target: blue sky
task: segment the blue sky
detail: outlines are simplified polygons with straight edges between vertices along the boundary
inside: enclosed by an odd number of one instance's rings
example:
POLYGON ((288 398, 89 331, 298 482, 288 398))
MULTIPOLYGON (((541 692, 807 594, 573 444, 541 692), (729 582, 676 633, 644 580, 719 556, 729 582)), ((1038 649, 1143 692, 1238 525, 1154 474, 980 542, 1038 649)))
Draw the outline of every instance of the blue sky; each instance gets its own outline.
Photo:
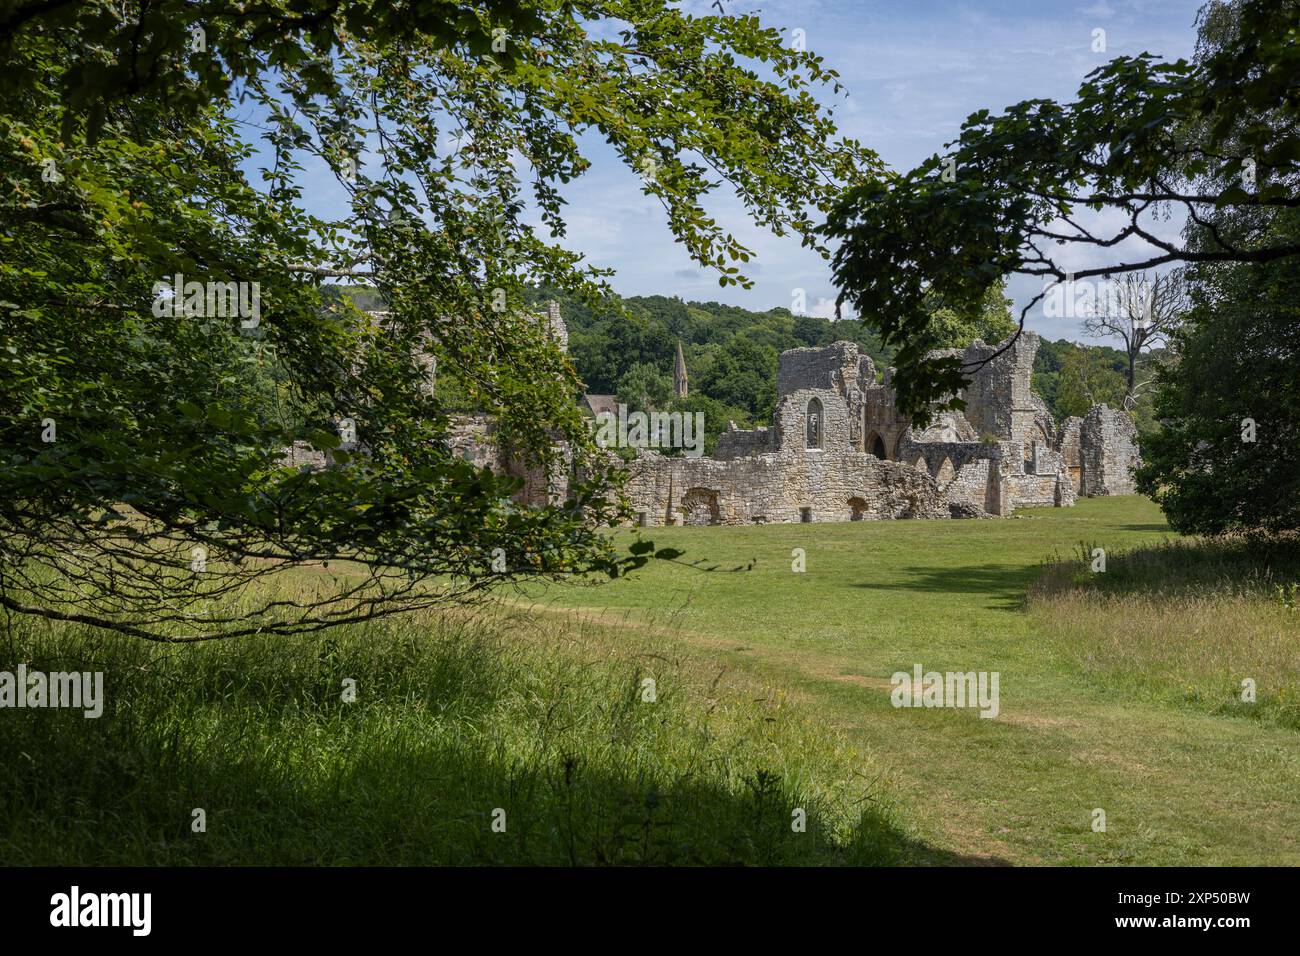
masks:
MULTIPOLYGON (((745 5, 726 0, 727 11, 756 10, 768 25, 804 29, 809 47, 840 73, 849 93, 835 111, 842 130, 878 152, 889 165, 907 170, 955 138, 965 117, 980 108, 998 109, 1027 98, 1072 99, 1083 76, 1112 56, 1147 51, 1171 60, 1191 55, 1195 38, 1194 21, 1201 0, 1069 0, 952 2, 945 0, 803 0, 745 5), (1092 30, 1106 30, 1107 53, 1092 53, 1092 30)), ((820 300, 833 301, 835 294, 826 262, 793 239, 779 239, 746 223, 737 202, 715 202, 711 208, 757 255, 747 274, 756 282, 752 290, 719 287, 715 276, 696 267, 671 237, 657 203, 639 194, 637 178, 596 145, 592 172, 567 189, 570 246, 587 254, 592 263, 617 269, 614 287, 624 295, 661 294, 731 303, 759 310, 791 303, 792 289, 804 288, 810 312, 820 300)), ((1074 319, 1046 319, 1038 309, 1029 326, 1050 337, 1082 338, 1074 319)), ((1030 300, 1042 285, 1023 281, 1010 289, 1019 306, 1030 300)), ((703 12, 708 2, 686 4, 703 12)))
MULTIPOLYGON (((761 3, 722 0, 728 12, 756 12, 767 25, 805 31, 808 46, 839 72, 849 95, 839 98, 835 114, 843 132, 878 152, 887 164, 907 170, 955 138, 965 117, 980 108, 996 110, 1027 98, 1072 99, 1081 78, 1110 57, 1147 51, 1169 60, 1191 55, 1195 39, 1194 21, 1201 0, 844 0, 801 0, 761 3), (1093 53, 1093 30, 1106 30, 1106 53, 1093 53)), ((594 168, 566 189, 569 248, 584 253, 593 265, 615 268, 614 289, 625 295, 659 294, 724 302, 758 310, 791 304, 794 289, 803 289, 810 312, 827 314, 835 295, 827 263, 792 239, 779 239, 749 224, 738 202, 718 191, 708 206, 712 213, 757 255, 747 266, 753 289, 720 288, 715 275, 696 267, 667 229, 659 202, 640 193, 638 178, 595 136, 584 143, 594 168)), ((1040 308, 1030 315, 1029 327, 1052 338, 1083 338, 1076 320, 1044 317, 1040 308)), ((308 189, 308 205, 330 217, 344 215, 343 197, 308 189)), ((1009 288, 1019 310, 1042 286, 1024 279, 1009 288)), ((689 0, 681 5, 693 12, 709 12, 710 0, 689 0)), ((1082 268, 1089 260, 1067 263, 1082 268)))

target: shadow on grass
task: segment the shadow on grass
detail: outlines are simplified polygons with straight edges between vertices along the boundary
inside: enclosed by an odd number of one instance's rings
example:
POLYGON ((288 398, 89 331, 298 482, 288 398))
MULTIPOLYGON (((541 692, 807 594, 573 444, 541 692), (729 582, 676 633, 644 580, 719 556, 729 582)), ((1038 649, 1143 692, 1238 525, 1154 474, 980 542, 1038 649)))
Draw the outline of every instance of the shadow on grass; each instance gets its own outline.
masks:
POLYGON ((755 709, 735 726, 714 725, 713 710, 663 674, 655 704, 644 703, 636 665, 479 635, 467 627, 437 635, 366 628, 318 641, 251 641, 157 651, 137 643, 47 632, 19 636, 13 661, 0 641, 2 670, 102 669, 108 701, 101 719, 84 719, 77 710, 1 710, 0 863, 11 865, 864 865, 903 863, 986 865, 1004 861, 947 853, 914 840, 878 801, 834 802, 806 781, 845 769, 806 755, 807 740, 755 709), (355 680, 356 701, 345 702, 339 690, 355 680), (802 763, 780 763, 794 753, 802 763))
POLYGON ((1240 536, 1211 539, 1174 539, 1124 552, 1107 553, 1104 573, 1092 573, 1092 557, 1096 544, 1081 543, 1073 559, 1058 557, 1046 562, 1034 589, 1049 591, 1076 586, 1095 588, 1104 593, 1161 596, 1192 596, 1227 595, 1276 599, 1293 593, 1300 579, 1300 535, 1277 536, 1240 536))
POLYGON ((863 582, 851 585, 855 588, 888 591, 903 590, 929 593, 978 594, 989 599, 988 607, 996 609, 1014 609, 1022 606, 1025 587, 1034 578, 1035 570, 1022 564, 961 567, 914 566, 900 569, 904 577, 886 582, 863 582))

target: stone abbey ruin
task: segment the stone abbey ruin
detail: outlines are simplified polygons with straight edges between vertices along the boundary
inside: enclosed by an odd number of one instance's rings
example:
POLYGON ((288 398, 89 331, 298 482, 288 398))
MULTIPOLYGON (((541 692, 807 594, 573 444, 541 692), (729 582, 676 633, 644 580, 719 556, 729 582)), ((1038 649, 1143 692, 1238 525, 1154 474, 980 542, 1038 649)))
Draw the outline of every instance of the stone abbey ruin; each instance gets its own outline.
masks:
POLYGON ((789 350, 780 355, 776 408, 771 426, 746 431, 732 427, 723 434, 711 458, 678 458, 643 450, 629 466, 628 492, 642 525, 841 521, 871 519, 1005 516, 1020 506, 1071 506, 1079 495, 1133 494, 1133 471, 1139 461, 1135 428, 1125 413, 1096 404, 1084 418, 1071 417, 1058 428, 1043 401, 1029 387, 1038 336, 1026 331, 1004 351, 979 341, 952 353, 967 363, 983 362, 962 394, 966 410, 941 412, 921 431, 896 409, 889 369, 878 384, 875 363, 850 342, 789 350))
MULTIPOLYGON (((888 368, 879 381, 874 361, 850 342, 784 351, 779 358, 776 408, 771 425, 746 431, 732 426, 723 433, 711 457, 680 457, 640 447, 628 466, 627 494, 639 524, 645 526, 1005 516, 1024 506, 1071 506, 1077 497, 1134 493, 1133 472, 1139 461, 1136 430, 1126 413, 1099 404, 1057 426, 1044 401, 1031 390, 1031 374, 1040 338, 1025 331, 1006 348, 977 341, 963 350, 946 351, 970 366, 981 363, 961 395, 965 411, 942 411, 922 430, 897 410, 888 368)), ((565 497, 568 477, 529 466, 507 453, 490 415, 456 415, 450 430, 452 448, 475 465, 515 475, 524 482, 515 499, 524 504, 542 504, 565 497)), ((557 305, 552 302, 543 321, 559 348, 567 350, 567 331, 557 305)), ((592 417, 613 412, 614 395, 585 395, 581 408, 592 417)), ((287 456, 294 464, 325 467, 325 455, 297 446, 287 456)), ((686 368, 679 345, 674 378, 677 395, 686 394, 686 368)))

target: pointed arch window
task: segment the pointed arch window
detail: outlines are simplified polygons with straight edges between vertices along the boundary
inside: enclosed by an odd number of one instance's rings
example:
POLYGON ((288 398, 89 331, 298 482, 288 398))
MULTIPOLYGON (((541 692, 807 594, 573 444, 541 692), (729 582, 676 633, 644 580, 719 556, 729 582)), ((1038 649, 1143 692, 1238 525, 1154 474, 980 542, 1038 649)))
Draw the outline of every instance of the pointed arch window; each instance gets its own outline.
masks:
POLYGON ((823 448, 824 422, 824 413, 822 403, 818 398, 814 397, 808 403, 806 415, 806 447, 810 449, 819 449, 823 448))

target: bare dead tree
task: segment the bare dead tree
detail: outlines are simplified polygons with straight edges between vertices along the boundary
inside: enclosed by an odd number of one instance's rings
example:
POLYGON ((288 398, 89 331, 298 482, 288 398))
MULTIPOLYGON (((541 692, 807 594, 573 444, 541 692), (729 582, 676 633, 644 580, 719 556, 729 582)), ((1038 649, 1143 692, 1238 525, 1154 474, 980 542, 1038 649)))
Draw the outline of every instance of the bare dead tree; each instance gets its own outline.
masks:
POLYGON ((1143 357, 1158 348, 1168 348, 1170 335, 1181 323, 1188 306, 1187 284, 1184 270, 1180 269, 1163 274, 1126 273, 1111 281, 1110 294, 1098 297, 1093 311, 1082 322, 1083 329, 1095 338, 1111 338, 1120 340, 1127 358, 1125 408, 1131 408, 1138 392, 1137 371, 1143 357))

